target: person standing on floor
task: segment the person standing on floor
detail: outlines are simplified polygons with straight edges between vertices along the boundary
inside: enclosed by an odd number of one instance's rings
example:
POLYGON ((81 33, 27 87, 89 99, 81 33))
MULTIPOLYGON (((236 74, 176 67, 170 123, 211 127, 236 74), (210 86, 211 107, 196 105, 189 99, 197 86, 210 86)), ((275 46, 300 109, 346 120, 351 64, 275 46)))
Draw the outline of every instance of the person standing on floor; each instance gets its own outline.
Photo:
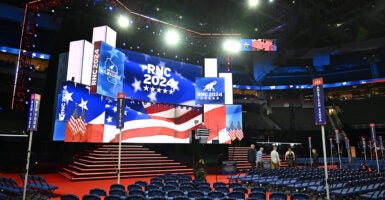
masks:
POLYGON ((196 179, 206 182, 207 170, 207 168, 205 164, 204 159, 200 159, 196 165, 194 167, 194 173, 195 179, 196 179))
POLYGON ((263 153, 264 148, 262 147, 260 147, 258 152, 257 153, 256 160, 257 166, 259 169, 263 169, 263 163, 262 159, 263 153))
POLYGON ((254 170, 256 166, 256 154, 255 145, 253 144, 251 144, 249 149, 248 150, 248 161, 251 165, 251 170, 254 170))
POLYGON ((279 153, 277 151, 277 146, 273 146, 273 151, 272 149, 270 156, 271 154, 271 167, 272 169, 276 169, 280 167, 280 162, 279 153))
POLYGON ((288 167, 294 167, 294 165, 295 155, 291 148, 288 148, 288 150, 285 154, 285 160, 288 164, 288 167))
POLYGON ((311 163, 312 165, 310 166, 314 167, 318 167, 319 165, 319 156, 316 149, 314 147, 312 150, 312 163, 311 163))

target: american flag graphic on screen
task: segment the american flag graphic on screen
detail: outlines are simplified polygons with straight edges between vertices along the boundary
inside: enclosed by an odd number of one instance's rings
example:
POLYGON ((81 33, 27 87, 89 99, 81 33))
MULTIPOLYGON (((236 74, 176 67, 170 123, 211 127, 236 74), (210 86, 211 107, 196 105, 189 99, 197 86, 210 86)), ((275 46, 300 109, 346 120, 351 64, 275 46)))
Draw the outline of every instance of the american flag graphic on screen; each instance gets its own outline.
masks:
MULTIPOLYGON (((117 108, 115 99, 105 97, 95 94, 89 94, 87 87, 78 84, 76 87, 73 83, 66 83, 63 87, 58 99, 58 104, 55 125, 54 140, 63 140, 71 142, 102 142, 106 143, 113 142, 117 142, 117 138, 119 131, 116 127, 116 116, 117 108), (76 120, 82 120, 86 126, 85 133, 74 137, 72 133, 70 125, 72 121, 71 119, 74 113, 78 113, 77 109, 82 109, 82 113, 80 117, 74 117, 73 121, 76 126, 77 132, 81 133, 83 125, 76 120)), ((190 131, 197 128, 196 120, 201 121, 203 111, 199 108, 184 106, 179 106, 171 104, 152 103, 134 100, 127 100, 124 112, 124 121, 125 125, 122 131, 122 138, 123 142, 136 143, 189 143, 190 131)))

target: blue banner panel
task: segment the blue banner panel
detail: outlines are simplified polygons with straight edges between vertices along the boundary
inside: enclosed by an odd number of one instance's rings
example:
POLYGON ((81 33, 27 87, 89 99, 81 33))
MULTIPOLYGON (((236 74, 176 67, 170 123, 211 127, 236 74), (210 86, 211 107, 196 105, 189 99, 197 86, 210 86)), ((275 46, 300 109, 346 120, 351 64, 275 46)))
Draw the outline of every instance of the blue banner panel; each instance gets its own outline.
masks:
POLYGON ((325 125, 326 123, 325 103, 324 100, 323 81, 323 79, 321 78, 315 78, 317 79, 313 79, 312 84, 313 82, 313 89, 314 107, 315 121, 315 125, 325 125))
POLYGON ((349 140, 346 136, 345 139, 345 146, 347 150, 350 150, 350 145, 349 140))
POLYGON ((376 142, 376 138, 377 138, 376 134, 375 125, 376 124, 372 123, 370 125, 370 131, 372 142, 376 142))
POLYGON ((274 39, 242 39, 240 40, 241 46, 241 51, 277 51, 276 40, 274 39))
POLYGON ((38 123, 39 110, 40 106, 40 102, 41 96, 38 94, 32 94, 31 97, 29 113, 28 120, 28 125, 27 130, 33 131, 37 131, 38 123))
POLYGON ((121 50, 126 56, 124 75, 124 80, 123 91, 128 99, 133 99, 152 102, 195 106, 195 77, 202 77, 202 67, 186 63, 171 60, 131 51, 125 50, 121 50))
POLYGON ((224 104, 225 97, 224 88, 224 78, 208 77, 206 78, 196 78, 195 85, 195 98, 196 104, 224 104))
POLYGON ((123 53, 102 41, 94 43, 94 52, 92 70, 90 89, 90 93, 96 93, 114 98, 116 97, 117 93, 121 92, 123 89, 124 65, 125 57, 123 53))

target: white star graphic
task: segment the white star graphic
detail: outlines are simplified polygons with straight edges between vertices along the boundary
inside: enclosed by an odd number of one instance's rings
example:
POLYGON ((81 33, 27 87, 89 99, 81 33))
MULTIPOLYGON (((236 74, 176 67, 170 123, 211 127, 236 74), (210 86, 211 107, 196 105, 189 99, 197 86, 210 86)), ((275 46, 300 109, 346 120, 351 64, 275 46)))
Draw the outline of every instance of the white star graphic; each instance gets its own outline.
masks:
POLYGON ((155 102, 157 101, 156 96, 156 92, 152 92, 147 96, 150 100, 148 101, 155 102))
POLYGON ((178 83, 179 85, 179 82, 174 80, 172 77, 169 81, 170 83, 170 87, 174 90, 179 90, 178 83))
POLYGON ((115 112, 117 112, 117 107, 115 105, 113 108, 114 113, 115 112))
POLYGON ((174 92, 174 90, 169 90, 169 94, 173 94, 174 92))
POLYGON ((127 116, 127 110, 124 110, 124 115, 127 116))
POLYGON ((249 44, 246 42, 243 44, 244 48, 249 48, 250 46, 250 44, 249 44))
POLYGON ((87 101, 83 100, 83 98, 81 98, 81 102, 78 106, 85 110, 88 110, 87 103, 88 103, 88 99, 87 101))
POLYGON ((148 66, 146 65, 141 64, 139 65, 142 69, 142 71, 143 71, 147 70, 148 66))
POLYGON ((105 108, 109 108, 110 106, 111 105, 107 104, 106 103, 105 108))
POLYGON ((133 86, 135 94, 137 91, 142 91, 140 84, 141 86, 141 82, 135 78, 134 79, 134 83, 130 84, 133 86))
POLYGON ((148 91, 149 87, 146 85, 143 87, 145 91, 148 91))
POLYGON ((165 94, 169 91, 167 89, 163 89, 163 93, 165 94))
POLYGON ((152 93, 153 92, 155 91, 155 88, 153 87, 150 88, 152 93))
POLYGON ((160 93, 161 93, 162 89, 161 88, 157 88, 157 92, 160 93))
POLYGON ((106 119, 107 121, 107 123, 111 123, 112 121, 112 117, 110 116, 106 119))
POLYGON ((63 98, 62 96, 63 101, 67 102, 66 103, 67 105, 69 101, 73 101, 72 96, 73 93, 69 93, 66 89, 63 93, 63 98))

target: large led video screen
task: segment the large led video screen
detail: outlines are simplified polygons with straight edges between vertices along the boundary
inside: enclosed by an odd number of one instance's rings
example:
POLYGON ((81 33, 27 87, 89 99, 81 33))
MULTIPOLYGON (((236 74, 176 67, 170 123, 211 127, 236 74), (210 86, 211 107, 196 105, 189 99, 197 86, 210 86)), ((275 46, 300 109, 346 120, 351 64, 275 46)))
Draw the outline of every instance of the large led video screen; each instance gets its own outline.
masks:
MULTIPOLYGON (((90 94, 87 86, 66 81, 63 85, 57 99, 57 103, 55 119, 53 140, 57 141, 74 142, 91 142, 104 143, 117 142, 118 136, 120 130, 116 128, 116 114, 117 108, 115 99, 97 94, 90 94)), ((122 141, 128 143, 189 143, 190 139, 190 131, 196 129, 198 125, 195 121, 201 121, 202 117, 202 110, 194 107, 174 105, 176 104, 154 103, 131 99, 127 99, 124 114, 124 127, 122 130, 122 141)))
POLYGON ((96 73, 91 74, 91 83, 90 87, 70 82, 64 82, 58 95, 54 127, 53 140, 71 142, 117 142, 117 137, 120 130, 116 128, 116 97, 118 92, 124 92, 126 96, 126 104, 124 120, 125 127, 122 131, 123 142, 138 143, 188 143, 190 139, 190 132, 198 127, 197 121, 202 121, 202 109, 197 107, 195 101, 195 77, 202 77, 202 67, 194 65, 121 49, 117 50, 103 42, 95 42, 93 59, 93 69, 96 73))
POLYGON ((125 66, 124 70, 123 91, 126 94, 127 98, 160 103, 169 103, 179 105, 186 105, 195 106, 195 77, 202 77, 202 67, 186 63, 148 55, 141 53, 125 50, 119 50, 126 55, 125 66))
POLYGON ((240 40, 241 46, 241 51, 277 51, 277 44, 276 39, 242 39, 240 40))

